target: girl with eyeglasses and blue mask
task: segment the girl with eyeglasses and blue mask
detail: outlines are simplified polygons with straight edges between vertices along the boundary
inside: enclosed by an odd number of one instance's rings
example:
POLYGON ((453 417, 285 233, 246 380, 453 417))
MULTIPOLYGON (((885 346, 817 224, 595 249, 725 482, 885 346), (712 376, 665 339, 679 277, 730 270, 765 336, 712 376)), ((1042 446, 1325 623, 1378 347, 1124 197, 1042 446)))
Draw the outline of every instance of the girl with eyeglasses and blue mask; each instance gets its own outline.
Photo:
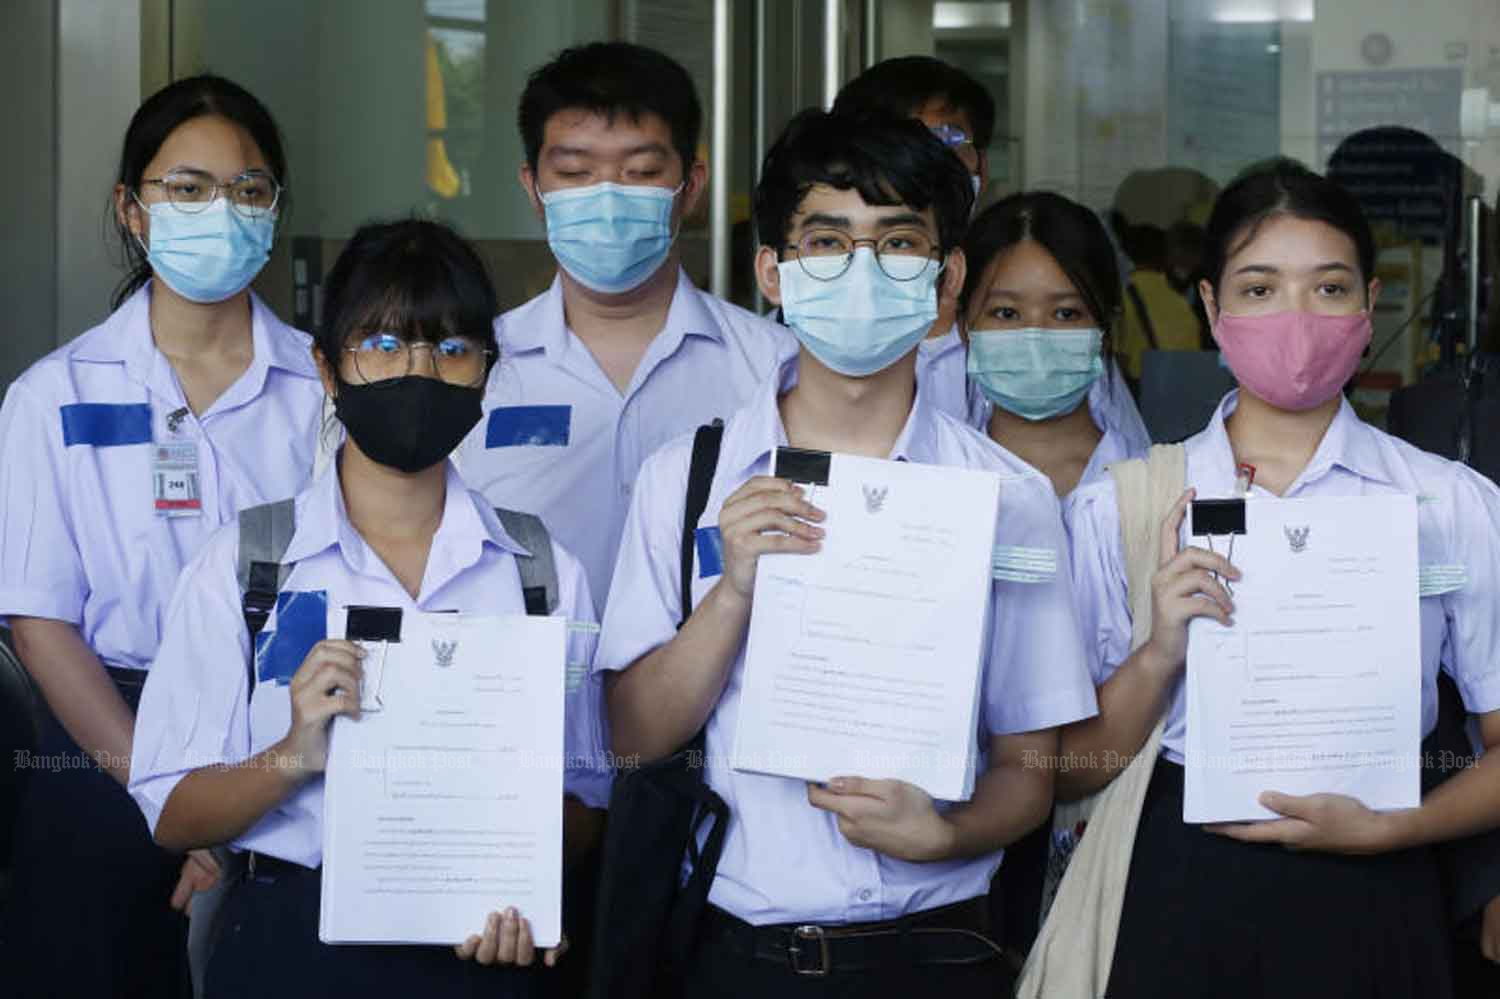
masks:
POLYGON ((1047 475, 1064 504, 1077 487, 1101 477, 1110 463, 1144 453, 1150 443, 1142 424, 1118 418, 1121 408, 1109 405, 1112 394, 1127 391, 1109 357, 1109 338, 1121 305, 1121 285, 1109 239, 1096 215, 1079 204, 1047 191, 1010 195, 975 218, 965 237, 964 248, 970 267, 961 296, 962 328, 967 341, 971 423, 1007 450, 1047 475))
POLYGON ((41 692, 39 755, 48 765, 29 774, 16 832, 6 928, 8 984, 16 995, 162 996, 187 980, 186 909, 195 890, 211 886, 219 873, 209 852, 161 850, 123 787, 129 778, 135 708, 160 639, 162 609, 182 567, 238 509, 293 494, 313 471, 322 396, 306 335, 284 324, 247 288, 266 263, 284 201, 287 167, 276 123, 257 98, 225 79, 204 75, 176 82, 151 97, 136 112, 126 133, 111 206, 130 269, 107 320, 32 366, 8 388, 0 415, 0 602, 20 658, 41 692))

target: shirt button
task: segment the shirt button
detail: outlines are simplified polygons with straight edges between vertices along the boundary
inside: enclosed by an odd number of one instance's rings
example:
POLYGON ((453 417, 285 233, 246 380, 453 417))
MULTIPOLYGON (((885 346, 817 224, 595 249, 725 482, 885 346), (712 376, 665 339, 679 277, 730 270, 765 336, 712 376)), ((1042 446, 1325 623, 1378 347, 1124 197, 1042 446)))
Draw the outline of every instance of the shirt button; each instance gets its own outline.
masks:
POLYGON ((873 897, 873 892, 868 888, 860 891, 858 896, 860 901, 867 902, 873 897))
POLYGON ((619 487, 619 493, 622 498, 629 498, 632 490, 631 484, 627 482, 628 483, 621 483, 619 487))

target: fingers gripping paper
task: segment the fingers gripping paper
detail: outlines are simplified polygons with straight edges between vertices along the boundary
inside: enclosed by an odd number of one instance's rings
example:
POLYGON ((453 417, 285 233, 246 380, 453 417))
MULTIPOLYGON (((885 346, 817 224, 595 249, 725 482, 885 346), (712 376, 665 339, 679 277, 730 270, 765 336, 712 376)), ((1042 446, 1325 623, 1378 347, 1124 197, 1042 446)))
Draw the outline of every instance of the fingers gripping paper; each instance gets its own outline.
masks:
MULTIPOLYGON (((1092 999, 1103 996, 1108 984, 1136 830, 1162 738, 1163 723, 1160 719, 1140 752, 1105 789, 1083 801, 1059 807, 1058 822, 1069 824, 1085 819, 1089 826, 1072 858, 1024 968, 1016 994, 1019 999, 1092 999)), ((1151 635, 1151 578, 1158 567, 1161 520, 1185 488, 1185 452, 1180 445, 1154 445, 1146 459, 1128 461, 1111 467, 1116 486, 1133 629, 1132 649, 1140 648, 1151 635)))

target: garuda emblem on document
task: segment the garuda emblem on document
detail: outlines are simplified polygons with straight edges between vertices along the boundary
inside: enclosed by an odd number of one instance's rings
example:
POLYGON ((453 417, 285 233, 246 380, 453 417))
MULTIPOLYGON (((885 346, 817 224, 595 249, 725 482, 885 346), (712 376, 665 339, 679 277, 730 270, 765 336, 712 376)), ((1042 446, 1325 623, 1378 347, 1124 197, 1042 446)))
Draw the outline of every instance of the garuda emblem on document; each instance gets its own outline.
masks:
POLYGON ((881 512, 890 487, 877 487, 865 483, 862 489, 867 512, 872 514, 881 512))
POLYGON ((1311 526, 1292 527, 1294 526, 1284 526, 1284 532, 1288 541, 1291 552, 1300 553, 1306 550, 1311 526))
POLYGON ((452 667, 458 643, 457 639, 447 641, 434 639, 431 644, 435 655, 435 666, 439 668, 447 668, 452 667))

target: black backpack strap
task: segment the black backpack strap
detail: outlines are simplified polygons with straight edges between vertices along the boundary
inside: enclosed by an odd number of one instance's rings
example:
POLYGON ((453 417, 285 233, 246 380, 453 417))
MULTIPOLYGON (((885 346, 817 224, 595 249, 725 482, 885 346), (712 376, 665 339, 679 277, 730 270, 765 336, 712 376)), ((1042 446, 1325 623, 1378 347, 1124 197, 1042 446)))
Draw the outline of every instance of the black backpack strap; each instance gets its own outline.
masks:
POLYGON ((526 613, 532 616, 549 616, 555 612, 559 603, 559 583, 550 534, 542 519, 533 514, 496 507, 494 511, 507 534, 529 552, 529 556, 517 556, 517 565, 519 570, 526 613))
POLYGON ((682 531, 680 584, 681 606, 679 629, 692 612, 692 585, 696 544, 696 530, 698 522, 706 508, 722 443, 724 427, 722 420, 716 419, 710 424, 700 426, 695 433, 687 484, 682 531))
POLYGON ((254 641, 264 627, 291 566, 281 562, 295 532, 295 503, 291 498, 244 509, 238 514, 239 542, 237 560, 237 580, 241 594, 242 610, 251 645, 247 668, 248 694, 254 694, 254 641))

